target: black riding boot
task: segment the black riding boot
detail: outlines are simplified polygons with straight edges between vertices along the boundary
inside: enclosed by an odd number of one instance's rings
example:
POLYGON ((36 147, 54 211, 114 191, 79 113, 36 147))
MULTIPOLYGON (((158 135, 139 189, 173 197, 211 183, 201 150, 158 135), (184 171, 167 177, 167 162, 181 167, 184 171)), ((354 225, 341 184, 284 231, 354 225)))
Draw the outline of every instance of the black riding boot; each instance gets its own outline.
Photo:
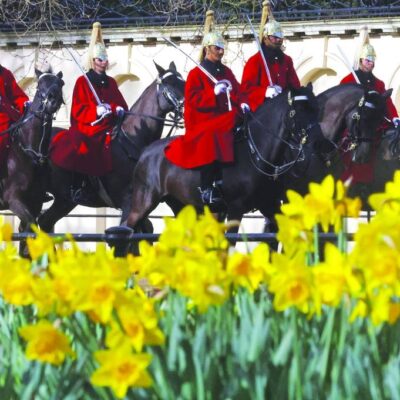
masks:
POLYGON ((96 190, 92 185, 87 178, 80 174, 76 173, 75 172, 73 182, 71 188, 70 197, 73 203, 86 206, 93 206, 93 204, 97 202, 98 198, 96 190))
POLYGON ((213 163, 202 166, 200 171, 201 177, 201 185, 199 188, 200 193, 203 204, 209 206, 212 211, 220 211, 216 209, 219 209, 225 206, 221 191, 222 182, 220 179, 221 174, 219 169, 217 163, 213 163))

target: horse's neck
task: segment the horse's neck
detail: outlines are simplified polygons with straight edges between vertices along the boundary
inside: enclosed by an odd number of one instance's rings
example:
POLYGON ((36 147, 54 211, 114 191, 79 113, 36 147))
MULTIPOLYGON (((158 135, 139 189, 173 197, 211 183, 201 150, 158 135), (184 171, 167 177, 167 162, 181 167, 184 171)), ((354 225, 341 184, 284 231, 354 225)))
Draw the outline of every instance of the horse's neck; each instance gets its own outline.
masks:
POLYGON ((362 92, 357 90, 349 94, 344 93, 342 96, 338 95, 339 96, 332 95, 326 99, 325 105, 322 106, 323 112, 320 121, 320 126, 323 133, 324 137, 336 143, 340 140, 344 129, 349 127, 347 122, 351 121, 348 114, 353 113, 362 95, 362 92))
POLYGON ((148 87, 135 104, 131 107, 130 112, 135 115, 129 115, 124 122, 123 127, 126 133, 140 142, 148 144, 160 138, 162 134, 164 123, 163 118, 165 118, 166 112, 162 110, 159 105, 157 87, 156 83, 154 83, 148 87))
POLYGON ((20 128, 21 132, 19 139, 20 143, 25 147, 33 149, 38 150, 41 143, 42 142, 42 147, 45 146, 40 151, 46 151, 48 147, 48 139, 46 144, 42 141, 49 137, 49 133, 52 127, 52 118, 45 119, 36 116, 31 113, 24 117, 28 119, 26 123, 22 124, 20 128))

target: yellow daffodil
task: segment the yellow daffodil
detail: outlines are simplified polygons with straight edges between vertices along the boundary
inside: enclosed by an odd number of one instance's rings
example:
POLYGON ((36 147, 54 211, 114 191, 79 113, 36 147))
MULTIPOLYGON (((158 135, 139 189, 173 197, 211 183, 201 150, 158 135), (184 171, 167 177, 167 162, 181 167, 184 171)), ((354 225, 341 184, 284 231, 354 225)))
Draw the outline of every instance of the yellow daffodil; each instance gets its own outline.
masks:
POLYGON ((36 238, 27 238, 27 244, 31 258, 35 260, 47 253, 50 259, 54 258, 54 242, 52 238, 48 235, 34 226, 31 227, 36 234, 36 238))
POLYGON ((0 266, 0 290, 5 300, 9 303, 15 305, 26 305, 31 304, 33 300, 32 289, 33 278, 30 269, 30 264, 28 260, 23 259, 19 259, 0 266))
POLYGON ((332 243, 327 243, 325 247, 325 256, 324 261, 314 266, 311 270, 313 276, 315 291, 322 304, 335 307, 338 306, 341 301, 344 294, 349 292, 349 287, 354 292, 360 289, 360 283, 352 273, 346 254, 342 253, 332 243))
POLYGON ((19 329, 19 334, 28 342, 26 352, 26 356, 29 360, 33 360, 59 365, 64 362, 66 356, 75 357, 75 354, 69 344, 67 337, 53 326, 48 320, 40 320, 37 324, 24 326, 19 329))
POLYGON ((13 229, 10 223, 4 223, 4 218, 2 217, 0 217, 0 241, 4 241, 8 242, 11 241, 13 232, 13 229))
POLYGON ((377 211, 392 211, 399 215, 400 209, 400 171, 396 171, 394 175, 393 181, 387 182, 385 186, 385 193, 380 193, 372 194, 369 198, 369 202, 372 208, 377 211))
POLYGON ((146 369, 149 365, 151 361, 151 356, 145 353, 139 354, 133 354, 129 346, 123 345, 118 347, 105 350, 97 351, 94 355, 101 366, 91 375, 91 381, 93 385, 110 387, 118 398, 123 398, 126 394, 129 388, 140 387, 148 387, 152 385, 152 380, 146 369))
POLYGON ((227 264, 227 269, 228 275, 230 275, 235 285, 244 287, 251 292, 253 292, 259 287, 260 283, 267 280, 268 270, 270 270, 269 265, 269 247, 265 243, 259 245, 253 250, 252 254, 248 255, 237 253, 232 254, 228 259, 227 264))
POLYGON ((268 288, 274 295, 274 308, 278 311, 282 311, 290 307, 294 306, 304 313, 309 313, 311 310, 310 303, 312 300, 312 275, 309 267, 306 266, 304 254, 298 253, 295 257, 290 258, 283 254, 273 254, 272 263, 275 267, 276 272, 271 278, 268 288))
POLYGON ((124 334, 130 341, 137 352, 141 351, 144 345, 159 345, 163 344, 165 340, 164 335, 158 327, 158 317, 154 308, 154 300, 147 298, 139 288, 125 292, 121 292, 116 302, 116 309, 120 325, 124 334))

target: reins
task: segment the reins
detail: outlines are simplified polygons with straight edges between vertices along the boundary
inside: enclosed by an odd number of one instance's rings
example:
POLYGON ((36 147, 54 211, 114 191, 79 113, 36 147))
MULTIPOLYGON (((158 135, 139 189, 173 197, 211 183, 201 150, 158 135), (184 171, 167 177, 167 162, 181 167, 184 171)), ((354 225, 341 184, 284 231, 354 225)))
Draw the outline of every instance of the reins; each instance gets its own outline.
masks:
MULTIPOLYGON (((372 137, 362 137, 360 134, 360 122, 362 114, 364 108, 376 109, 376 106, 372 103, 366 100, 366 96, 362 96, 359 101, 357 106, 357 110, 353 113, 351 117, 352 121, 347 137, 344 137, 339 147, 341 151, 346 152, 354 150, 360 143, 367 142, 373 142, 374 138, 372 137), (343 147, 346 145, 347 143, 347 147, 343 147)), ((368 94, 379 93, 375 91, 368 91, 367 95, 368 94)))
MULTIPOLYGON (((254 138, 248 123, 246 125, 246 132, 245 136, 248 147, 251 162, 257 171, 270 178, 276 179, 281 175, 287 172, 299 161, 304 161, 305 157, 303 147, 307 140, 308 133, 318 123, 310 124, 307 128, 303 128, 298 132, 294 132, 296 123, 294 118, 297 113, 292 104, 296 101, 306 101, 308 100, 307 96, 296 96, 292 97, 289 90, 288 97, 289 110, 285 118, 295 122, 292 127, 290 135, 293 137, 299 137, 299 144, 295 145, 273 133, 267 130, 267 133, 283 143, 292 150, 298 150, 293 160, 277 166, 263 157, 254 140, 254 138), (273 171, 269 172, 265 170, 267 168, 273 171)), ((265 127, 260 120, 253 116, 253 120, 265 129, 265 127)))
POLYGON ((173 119, 164 118, 150 115, 148 114, 138 113, 127 111, 123 114, 127 115, 140 116, 138 117, 150 118, 157 121, 164 121, 165 126, 169 126, 183 128, 183 123, 179 122, 182 120, 181 116, 179 120, 173 119))
MULTIPOLYGON (((164 127, 169 125, 171 128, 166 137, 169 137, 174 129, 183 128, 182 118, 182 114, 181 110, 182 108, 183 102, 177 98, 175 94, 170 90, 164 82, 164 80, 171 76, 175 76, 183 81, 179 74, 168 70, 162 75, 157 77, 156 81, 157 89, 157 98, 160 93, 160 88, 162 88, 161 93, 169 105, 172 106, 172 111, 166 111, 166 115, 170 112, 174 112, 174 118, 161 117, 153 115, 148 114, 129 111, 124 112, 124 117, 127 115, 137 116, 143 118, 148 118, 157 121, 162 122, 164 127)), ((121 122, 119 131, 117 132, 121 132, 124 136, 130 143, 136 147, 139 147, 135 142, 123 128, 121 122)), ((128 155, 129 158, 134 158, 128 155)), ((159 105, 160 109, 161 109, 160 103, 159 105)))

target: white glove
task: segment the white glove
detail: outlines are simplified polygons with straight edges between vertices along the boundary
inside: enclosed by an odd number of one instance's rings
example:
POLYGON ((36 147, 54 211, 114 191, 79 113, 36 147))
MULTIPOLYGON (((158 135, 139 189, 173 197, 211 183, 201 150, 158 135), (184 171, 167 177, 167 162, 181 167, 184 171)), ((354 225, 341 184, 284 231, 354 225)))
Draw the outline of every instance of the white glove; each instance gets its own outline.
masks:
POLYGON ((124 108, 120 106, 117 106, 115 110, 116 111, 116 115, 120 118, 122 118, 124 116, 125 112, 124 108))
POLYGON ((278 96, 281 92, 282 94, 282 87, 281 87, 278 85, 274 85, 272 86, 268 86, 266 91, 265 96, 267 98, 272 98, 278 96))
POLYGON ((100 117, 105 116, 105 115, 110 113, 111 111, 110 105, 105 103, 101 104, 96 107, 96 112, 98 117, 100 117))
POLYGON ((229 85, 228 81, 220 81, 215 85, 214 90, 215 95, 218 95, 222 93, 226 93, 228 89, 229 85))
POLYGON ((246 103, 241 103, 240 106, 243 113, 243 114, 247 114, 246 113, 250 112, 250 108, 248 104, 246 103))
POLYGON ((392 120, 393 123, 396 129, 400 124, 400 118, 398 117, 394 117, 392 120))

